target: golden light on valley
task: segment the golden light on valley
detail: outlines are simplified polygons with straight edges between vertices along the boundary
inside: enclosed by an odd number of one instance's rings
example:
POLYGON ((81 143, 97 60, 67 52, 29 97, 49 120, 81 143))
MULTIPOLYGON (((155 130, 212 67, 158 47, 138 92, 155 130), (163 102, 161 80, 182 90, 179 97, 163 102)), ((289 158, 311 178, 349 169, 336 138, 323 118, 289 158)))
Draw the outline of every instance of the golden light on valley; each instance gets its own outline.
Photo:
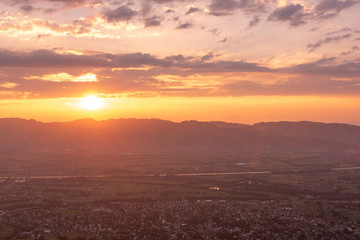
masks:
POLYGON ((97 110, 101 109, 105 105, 103 100, 95 95, 89 95, 80 99, 79 105, 82 109, 89 110, 97 110))

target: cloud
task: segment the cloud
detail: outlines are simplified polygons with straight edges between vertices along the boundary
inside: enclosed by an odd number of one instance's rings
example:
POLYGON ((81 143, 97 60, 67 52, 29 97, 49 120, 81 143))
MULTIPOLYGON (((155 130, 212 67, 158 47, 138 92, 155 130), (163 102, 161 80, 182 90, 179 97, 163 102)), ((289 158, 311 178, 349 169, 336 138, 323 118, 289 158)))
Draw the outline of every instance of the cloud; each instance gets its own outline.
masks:
POLYGON ((32 80, 41 80, 45 81, 62 82, 94 82, 98 81, 96 74, 90 73, 83 74, 79 76, 74 76, 70 74, 63 72, 55 74, 46 74, 42 76, 33 76, 25 77, 25 79, 32 80))
POLYGON ((308 48, 310 52, 312 52, 318 48, 326 44, 334 42, 338 42, 342 40, 347 39, 351 37, 351 34, 348 33, 341 36, 330 37, 326 37, 325 39, 318 40, 317 42, 310 44, 307 45, 307 49, 308 48))
POLYGON ((299 4, 295 5, 291 4, 286 6, 278 8, 268 17, 269 22, 270 21, 278 21, 289 22, 290 25, 294 27, 298 26, 305 23, 304 19, 307 15, 304 10, 303 6, 299 4))
POLYGON ((207 61, 212 60, 215 58, 215 52, 213 51, 209 51, 207 54, 201 57, 201 61, 203 62, 207 61))
POLYGON ((304 5, 298 4, 289 4, 283 7, 280 7, 273 11, 268 18, 269 21, 281 21, 288 22, 292 27, 296 27, 300 25, 305 24, 310 21, 317 20, 323 20, 335 17, 343 10, 351 7, 360 2, 357 0, 345 0, 341 1, 337 0, 321 0, 317 5, 305 8, 304 5))
POLYGON ((50 36, 52 41, 58 37, 68 37, 70 36, 78 38, 97 39, 119 39, 119 34, 105 30, 114 28, 113 24, 105 23, 97 17, 91 16, 80 18, 69 23, 59 23, 51 20, 38 18, 31 18, 27 16, 5 12, 0 17, 0 35, 10 38, 16 38, 20 41, 24 39, 40 40, 50 36))
POLYGON ((194 7, 190 7, 188 11, 187 11, 185 15, 187 15, 197 12, 202 10, 199 8, 194 7))
POLYGON ((219 94, 230 96, 266 95, 264 96, 275 95, 289 96, 300 95, 314 95, 318 96, 325 95, 357 95, 360 90, 360 81, 356 80, 346 81, 336 80, 329 78, 309 78, 305 79, 301 78, 290 78, 287 80, 268 84, 246 80, 224 84, 220 89, 219 94))
POLYGON ((37 37, 38 40, 44 40, 46 38, 52 36, 49 34, 39 34, 37 37))
POLYGON ((229 39, 226 37, 221 40, 217 42, 219 43, 224 43, 228 41, 229 39))
POLYGON ((177 68, 187 69, 191 74, 195 72, 259 72, 270 71, 272 70, 254 63, 250 63, 243 60, 241 61, 226 61, 208 62, 205 60, 212 60, 216 54, 211 51, 206 55, 199 58, 195 57, 185 57, 182 55, 169 56, 162 59, 152 55, 143 53, 116 54, 106 53, 100 53, 92 55, 78 55, 67 53, 61 54, 48 50, 38 50, 31 52, 17 52, 6 50, 0 50, 0 67, 15 67, 38 68, 75 68, 127 68, 142 67, 177 68))
POLYGON ((34 10, 33 4, 37 4, 40 5, 43 3, 47 3, 54 4, 53 8, 48 9, 45 11, 52 12, 70 8, 74 8, 83 6, 87 4, 92 5, 99 2, 99 0, 5 0, 4 2, 9 5, 23 5, 19 8, 23 11, 30 12, 34 10), (59 8, 58 4, 59 4, 63 6, 59 8))
POLYGON ((65 67, 69 68, 84 67, 107 68, 126 67, 137 67, 145 65, 160 66, 158 65, 166 66, 169 62, 157 58, 149 54, 136 53, 128 54, 115 54, 105 53, 94 55, 88 55, 60 54, 47 50, 38 50, 31 52, 14 52, 6 50, 0 50, 0 66, 23 67, 30 67, 40 68, 45 67, 54 68, 65 67))
POLYGON ((164 3, 166 3, 178 1, 180 0, 149 0, 149 1, 161 4, 164 3))
POLYGON ((12 34, 15 36, 25 32, 32 33, 37 36, 48 36, 57 34, 58 35, 72 35, 70 36, 83 35, 90 34, 92 25, 89 20, 83 20, 84 22, 87 21, 88 25, 80 24, 80 21, 72 24, 62 24, 49 20, 42 19, 38 18, 29 18, 25 16, 22 16, 8 13, 0 18, 0 31, 4 32, 8 35, 12 34))
POLYGON ((126 6, 121 6, 113 10, 108 10, 102 13, 105 20, 110 23, 115 23, 121 21, 126 21, 130 20, 135 16, 137 15, 137 12, 131 9, 126 6))
POLYGON ((175 28, 178 29, 188 29, 193 27, 193 24, 191 23, 181 23, 175 28))
POLYGON ((217 28, 212 28, 214 29, 210 29, 209 32, 213 34, 215 36, 219 35, 221 33, 219 29, 217 28))
POLYGON ((97 20, 93 17, 87 17, 85 18, 77 19, 73 21, 73 24, 76 25, 81 26, 86 28, 90 28, 95 24, 93 23, 97 20))
POLYGON ((87 0, 46 0, 44 1, 50 2, 61 3, 68 7, 76 7, 84 5, 87 3, 90 3, 95 1, 87 0))
MULTIPOLYGON (((141 69, 141 74, 144 74, 152 69, 160 69, 164 71, 174 72, 178 74, 186 75, 206 73, 248 73, 252 72, 257 73, 296 74, 315 75, 339 77, 358 77, 360 74, 360 59, 349 62, 336 63, 336 58, 326 58, 313 62, 301 64, 286 68, 273 69, 254 63, 243 60, 215 60, 216 55, 212 50, 200 57, 176 55, 160 58, 150 54, 142 53, 115 54, 109 53, 99 53, 87 55, 77 55, 69 53, 60 54, 49 50, 39 50, 31 52, 17 52, 6 50, 0 50, 0 67, 5 68, 10 67, 17 68, 39 69, 40 72, 43 69, 68 69, 67 72, 71 69, 75 70, 84 68, 89 69, 93 68, 98 69, 117 69, 130 68, 141 69), (146 72, 142 69, 145 68, 146 72)), ((355 45, 352 50, 356 51, 358 49, 355 45)), ((75 73, 71 75, 80 75, 83 73, 75 73)), ((37 76, 42 75, 38 73, 33 75, 37 76)))
POLYGON ((35 8, 31 5, 24 5, 20 7, 20 11, 21 10, 25 12, 32 12, 34 9, 35 8))
POLYGON ((85 89, 94 89, 103 94, 143 93, 168 96, 234 96, 257 95, 317 95, 358 94, 360 89, 360 59, 349 62, 337 63, 337 58, 326 58, 316 61, 280 69, 272 69, 243 60, 217 60, 215 52, 211 51, 202 56, 190 56, 176 55, 160 58, 149 54, 139 53, 122 54, 100 53, 88 55, 60 54, 46 50, 40 50, 32 52, 13 52, 6 50, 0 50, 0 66, 3 70, 0 84, 1 94, 0 98, 21 97, 36 98, 72 97, 80 96, 85 89))
POLYGON ((315 6, 314 13, 318 19, 325 19, 334 17, 338 15, 341 11, 354 5, 359 3, 359 1, 357 0, 345 0, 341 1, 337 0, 322 0, 315 6))
POLYGON ((340 54, 344 56, 351 54, 360 50, 360 48, 357 46, 353 46, 349 51, 343 52, 340 54))
POLYGON ((16 87, 20 84, 10 82, 0 82, 0 88, 1 88, 11 89, 16 87))
POLYGON ((141 15, 145 16, 149 14, 149 12, 150 14, 152 10, 152 6, 149 1, 145 1, 141 6, 141 10, 140 11, 141 15))
POLYGON ((90 29, 85 27, 73 25, 71 24, 60 24, 52 21, 40 19, 34 19, 30 22, 34 25, 48 29, 49 29, 55 32, 62 33, 68 33, 72 35, 77 35, 81 34, 88 33, 91 31, 90 29))
POLYGON ((210 5, 209 6, 210 14, 216 16, 225 16, 234 14, 238 9, 243 9, 249 12, 255 13, 258 12, 263 11, 264 7, 264 6, 263 2, 255 0, 251 1, 247 0, 212 0, 210 5))
POLYGON ((161 25, 161 17, 157 16, 153 16, 153 17, 145 19, 145 27, 156 27, 161 25))
POLYGON ((331 78, 349 78, 358 79, 358 76, 360 76, 360 59, 344 62, 336 63, 336 58, 326 58, 316 61, 297 65, 288 68, 279 70, 279 71, 289 73, 304 75, 310 75, 321 76, 331 78))
POLYGON ((250 28, 254 27, 260 23, 260 17, 258 15, 254 15, 251 21, 249 22, 248 27, 249 28, 250 28))
POLYGON ((127 92, 135 93, 144 92, 159 95, 193 96, 197 95, 216 96, 246 95, 337 94, 359 94, 360 59, 358 59, 359 47, 352 40, 358 37, 354 20, 355 12, 342 19, 324 22, 328 18, 354 6, 350 0, 314 1, 287 1, 288 5, 280 7, 279 1, 261 0, 210 0, 200 1, 164 0, 104 0, 102 4, 93 8, 88 5, 96 1, 18 0, 14 7, 6 6, 8 12, 0 15, 0 27, 4 48, 13 49, 33 49, 45 47, 55 50, 0 50, 0 67, 1 71, 0 82, 1 91, 13 92, 17 96, 40 97, 64 97, 80 95, 86 90, 91 89, 100 93, 113 94, 127 92), (328 58, 310 62, 306 59, 313 59, 319 54, 305 54, 298 44, 307 39, 311 39, 306 50, 315 51, 321 47, 343 41, 342 47, 325 52, 328 48, 321 49, 327 55, 336 53, 337 58, 328 58), (290 37, 290 48, 293 55, 291 61, 286 61, 288 55, 282 51, 285 39, 280 39, 287 26, 296 27, 306 23, 310 24, 305 28, 298 28, 296 34, 290 37), (275 24, 280 25, 271 30, 272 43, 267 44, 269 31, 261 27, 245 32, 244 28, 248 29, 263 23, 267 18, 275 24), (39 6, 57 9, 80 7, 61 14, 45 15, 39 6), (184 34, 188 37, 199 39, 188 50, 184 50, 186 43, 179 41, 179 36, 184 34), (143 52, 118 53, 100 52, 113 50, 111 44, 117 44, 116 49, 143 52), (108 34, 105 41, 91 40, 96 34, 108 34), (22 7, 21 12, 11 14, 9 11, 22 7), (216 49, 224 55, 219 55, 213 51, 205 52, 203 50, 216 49), (317 27, 320 31, 308 33, 308 29, 317 27), (177 54, 180 52, 193 52, 192 56, 177 54), (108 40, 112 36, 121 36, 120 40, 108 40), (282 67, 296 62, 302 62, 289 67, 282 67), (253 60, 242 59, 238 56, 246 56, 253 60), (94 49, 89 52, 74 49, 79 49, 94 49), (182 32, 173 28, 192 30, 182 32), (325 34, 318 38, 312 38, 318 34, 325 34), (178 15, 182 20, 173 21, 178 15), (25 15, 32 12, 33 18, 25 15), (270 12, 264 12, 265 6, 270 12), (167 14, 174 11, 178 14, 167 14))
POLYGON ((329 32, 325 35, 330 35, 346 32, 353 32, 353 29, 352 29, 348 27, 343 27, 345 28, 342 28, 338 30, 330 32, 329 32))
POLYGON ((212 0, 212 2, 209 7, 211 11, 210 13, 213 15, 218 16, 230 15, 234 13, 234 10, 238 8, 238 2, 234 0, 212 0))

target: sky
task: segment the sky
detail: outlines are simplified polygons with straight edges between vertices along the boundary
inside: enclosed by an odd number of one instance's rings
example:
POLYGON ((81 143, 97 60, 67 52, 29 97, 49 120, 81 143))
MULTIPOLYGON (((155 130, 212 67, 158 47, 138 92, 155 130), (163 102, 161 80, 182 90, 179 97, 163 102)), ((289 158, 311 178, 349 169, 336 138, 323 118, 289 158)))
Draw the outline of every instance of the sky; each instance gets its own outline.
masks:
POLYGON ((327 122, 342 122, 360 125, 360 0, 200 0, 196 1, 180 0, 1 0, 0 8, 0 117, 15 117, 45 121, 65 121, 89 117, 99 120, 113 118, 158 118, 176 121, 193 119, 203 121, 215 120, 231 122, 250 123, 265 121, 296 121, 305 120, 327 122), (83 104, 90 97, 96 101, 83 104), (87 106, 95 103, 96 107, 87 106))

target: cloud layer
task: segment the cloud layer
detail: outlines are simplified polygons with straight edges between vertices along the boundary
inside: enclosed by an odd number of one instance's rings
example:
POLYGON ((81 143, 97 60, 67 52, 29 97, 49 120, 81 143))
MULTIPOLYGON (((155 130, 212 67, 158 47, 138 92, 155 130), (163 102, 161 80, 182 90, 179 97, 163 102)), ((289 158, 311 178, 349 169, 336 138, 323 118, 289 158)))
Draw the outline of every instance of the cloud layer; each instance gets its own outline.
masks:
POLYGON ((359 48, 360 30, 358 26, 360 5, 358 0, 285 1, 241 0, 149 0, 6 0, 0 2, 0 40, 2 44, 0 51, 0 98, 49 98, 82 96, 87 90, 114 96, 125 94, 137 96, 183 96, 187 97, 204 96, 291 95, 360 95, 360 53, 359 48))
POLYGON ((8 98, 14 92, 16 97, 26 94, 29 98, 48 97, 74 97, 83 94, 83 89, 96 89, 100 92, 111 95, 122 94, 130 92, 141 92, 151 95, 194 96, 231 96, 264 95, 351 95, 360 93, 360 59, 352 62, 340 63, 334 57, 283 68, 271 68, 243 60, 217 60, 215 52, 210 52, 203 56, 189 56, 175 55, 162 58, 149 54, 139 53, 122 54, 100 53, 92 55, 78 55, 66 53, 62 54, 47 50, 39 50, 31 52, 16 52, 5 50, 0 50, 0 66, 2 70, 0 80, 0 89, 3 98, 8 98))

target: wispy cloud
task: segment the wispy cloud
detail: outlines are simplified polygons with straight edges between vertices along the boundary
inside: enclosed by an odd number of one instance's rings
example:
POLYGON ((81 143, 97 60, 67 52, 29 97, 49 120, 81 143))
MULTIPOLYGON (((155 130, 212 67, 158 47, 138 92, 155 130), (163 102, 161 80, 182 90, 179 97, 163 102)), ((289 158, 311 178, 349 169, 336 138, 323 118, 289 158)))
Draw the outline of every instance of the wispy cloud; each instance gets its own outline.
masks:
POLYGON ((319 40, 314 43, 308 44, 307 47, 309 50, 311 52, 321 47, 325 44, 327 44, 335 42, 336 43, 342 41, 340 40, 349 39, 351 36, 351 34, 348 34, 350 33, 339 36, 332 37, 328 37, 319 40))

